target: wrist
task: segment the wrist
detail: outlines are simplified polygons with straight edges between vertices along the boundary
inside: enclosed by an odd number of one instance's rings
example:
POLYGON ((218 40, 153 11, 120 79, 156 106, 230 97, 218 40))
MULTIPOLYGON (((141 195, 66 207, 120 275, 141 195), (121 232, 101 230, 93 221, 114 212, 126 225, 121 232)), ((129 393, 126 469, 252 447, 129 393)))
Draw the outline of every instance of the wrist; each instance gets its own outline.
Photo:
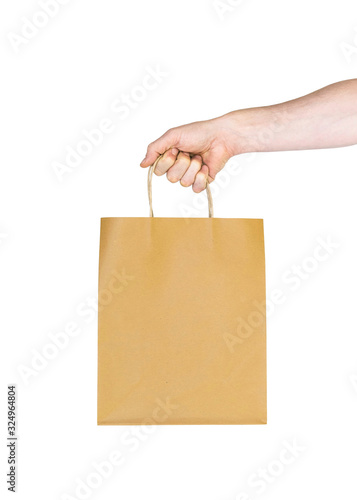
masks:
POLYGON ((269 139, 269 132, 271 124, 277 118, 269 107, 262 107, 260 108, 252 108, 239 110, 231 112, 216 119, 218 128, 221 131, 227 146, 232 156, 245 153, 258 152, 266 151, 269 139))

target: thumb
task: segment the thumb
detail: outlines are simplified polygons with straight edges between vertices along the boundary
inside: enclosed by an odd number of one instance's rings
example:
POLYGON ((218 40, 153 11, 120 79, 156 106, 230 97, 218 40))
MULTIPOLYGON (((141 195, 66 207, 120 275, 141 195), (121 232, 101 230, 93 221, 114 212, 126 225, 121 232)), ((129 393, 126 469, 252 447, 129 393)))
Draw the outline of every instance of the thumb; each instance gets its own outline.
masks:
POLYGON ((203 159, 204 163, 208 166, 209 170, 209 175, 210 181, 215 179, 217 173, 221 171, 224 167, 227 162, 230 158, 230 155, 222 148, 217 148, 210 150, 203 155, 203 159))
POLYGON ((154 163, 157 158, 168 150, 176 146, 177 144, 177 139, 176 134, 173 130, 169 130, 155 141, 149 144, 146 155, 140 164, 140 166, 144 168, 148 167, 154 163))

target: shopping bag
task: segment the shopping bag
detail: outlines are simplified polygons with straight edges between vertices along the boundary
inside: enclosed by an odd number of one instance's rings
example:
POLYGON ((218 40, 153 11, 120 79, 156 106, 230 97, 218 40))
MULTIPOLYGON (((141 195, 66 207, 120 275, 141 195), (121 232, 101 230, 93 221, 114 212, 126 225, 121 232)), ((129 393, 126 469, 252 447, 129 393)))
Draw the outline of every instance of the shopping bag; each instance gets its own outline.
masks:
POLYGON ((214 218, 209 185, 206 190, 209 199, 210 213, 208 218, 158 218, 153 216, 151 191, 152 175, 158 160, 149 170, 148 182, 150 209, 150 217, 118 217, 101 219, 98 311, 98 425, 227 424, 266 424, 266 325, 265 302, 265 269, 263 223, 261 219, 214 218))

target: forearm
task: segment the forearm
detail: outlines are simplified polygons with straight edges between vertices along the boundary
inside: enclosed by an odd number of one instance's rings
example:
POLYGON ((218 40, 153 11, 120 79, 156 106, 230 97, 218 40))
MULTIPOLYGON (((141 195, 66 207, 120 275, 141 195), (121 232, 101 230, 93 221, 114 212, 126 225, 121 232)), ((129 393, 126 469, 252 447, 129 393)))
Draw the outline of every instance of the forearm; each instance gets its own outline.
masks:
POLYGON ((357 144, 357 79, 334 84, 300 98, 276 105, 246 109, 235 111, 214 119, 191 123, 170 129, 148 146, 147 153, 140 165, 145 168, 153 164, 161 156, 155 168, 155 174, 160 175, 166 174, 171 183, 180 181, 183 186, 193 186, 194 192, 200 192, 206 188, 207 181, 211 182, 231 157, 242 153, 332 148, 357 144))
POLYGON ((232 141, 234 154, 245 152, 259 152, 293 150, 328 148, 340 147, 357 144, 357 79, 334 84, 297 99, 279 104, 265 107, 246 109, 232 112, 217 119, 232 141))

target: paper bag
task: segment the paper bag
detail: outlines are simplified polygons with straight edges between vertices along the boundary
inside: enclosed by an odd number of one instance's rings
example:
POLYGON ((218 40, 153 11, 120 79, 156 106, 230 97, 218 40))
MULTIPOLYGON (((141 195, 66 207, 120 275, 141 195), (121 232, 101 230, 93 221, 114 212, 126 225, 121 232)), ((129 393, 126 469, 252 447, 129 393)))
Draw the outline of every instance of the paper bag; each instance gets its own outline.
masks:
MULTIPOLYGON (((259 219, 179 218, 157 218, 152 216, 133 218, 102 218, 101 224, 99 287, 98 384, 98 425, 219 424, 266 424, 266 370, 265 271, 263 221, 259 219)), ((151 204, 151 177, 156 164, 149 169, 149 198, 151 204)))

